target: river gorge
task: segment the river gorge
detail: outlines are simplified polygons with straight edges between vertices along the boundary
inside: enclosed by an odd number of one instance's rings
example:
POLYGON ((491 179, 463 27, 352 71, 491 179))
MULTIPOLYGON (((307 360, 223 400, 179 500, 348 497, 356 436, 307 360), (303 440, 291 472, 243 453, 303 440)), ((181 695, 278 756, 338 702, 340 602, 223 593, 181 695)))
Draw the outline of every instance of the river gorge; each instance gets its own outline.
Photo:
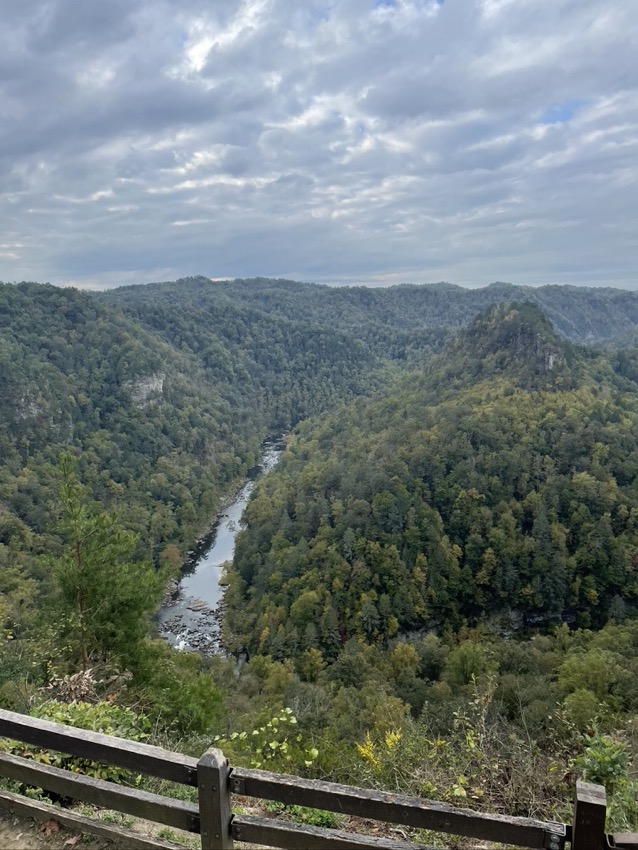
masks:
POLYGON ((223 579, 224 565, 233 559, 236 536, 240 529, 242 517, 258 479, 272 470, 278 462, 284 449, 283 438, 270 438, 264 443, 258 464, 233 498, 217 516, 211 530, 198 541, 195 549, 188 553, 179 582, 159 611, 157 621, 158 632, 172 645, 179 650, 195 652, 208 656, 221 652, 221 622, 223 614, 224 586, 219 582, 223 579))

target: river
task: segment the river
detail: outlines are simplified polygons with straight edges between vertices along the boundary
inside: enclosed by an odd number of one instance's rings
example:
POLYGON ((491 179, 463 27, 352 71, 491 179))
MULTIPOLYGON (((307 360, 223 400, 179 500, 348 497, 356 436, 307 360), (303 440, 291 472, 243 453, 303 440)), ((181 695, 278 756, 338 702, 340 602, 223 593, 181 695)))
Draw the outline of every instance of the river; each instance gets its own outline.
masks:
POLYGON ((162 606, 157 617, 158 632, 179 650, 194 651, 208 656, 220 653, 220 626, 223 613, 223 599, 224 587, 219 583, 223 573, 223 565, 233 558, 236 536, 241 527, 241 520, 258 478, 272 470, 279 460, 284 448, 283 440, 273 438, 264 443, 258 467, 251 471, 250 476, 230 503, 218 515, 210 532, 199 541, 195 549, 188 554, 176 592, 169 601, 162 606))

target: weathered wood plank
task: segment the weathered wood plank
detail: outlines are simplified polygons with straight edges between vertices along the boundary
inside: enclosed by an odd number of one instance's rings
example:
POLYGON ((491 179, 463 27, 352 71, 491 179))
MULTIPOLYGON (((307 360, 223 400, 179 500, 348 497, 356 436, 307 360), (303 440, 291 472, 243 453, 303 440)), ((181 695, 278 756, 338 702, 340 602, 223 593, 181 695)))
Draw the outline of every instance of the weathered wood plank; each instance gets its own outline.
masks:
POLYGON ((614 846, 620 848, 627 848, 630 850, 638 850, 638 833, 615 833, 612 837, 614 846))
POLYGON ((122 786, 102 780, 84 776, 5 753, 0 753, 0 776, 16 780, 30 786, 38 787, 72 799, 84 801, 103 808, 112 809, 190 832, 199 832, 199 817, 197 805, 122 786))
POLYGON ((120 844, 132 850, 183 850, 183 846, 151 838, 121 827, 117 827, 38 801, 31 800, 9 792, 0 791, 0 810, 4 810, 15 816, 32 819, 38 822, 45 822, 53 818, 64 826, 77 831, 103 837, 120 844))
POLYGON ((607 845, 607 839, 605 831, 606 817, 606 792, 603 786, 577 780, 576 786, 572 834, 572 850, 603 850, 607 845))
POLYGON ((71 755, 103 762, 190 786, 197 786, 197 759, 146 744, 51 722, 0 709, 0 735, 21 742, 71 755))
POLYGON ((202 850, 233 850, 233 840, 230 827, 232 818, 231 814, 228 761, 219 749, 211 748, 198 761, 198 786, 201 844, 202 850))
POLYGON ((294 776, 280 775, 258 770, 234 768, 231 774, 231 792, 254 797, 310 807, 424 829, 530 848, 548 848, 552 850, 563 850, 566 832, 565 825, 457 809, 442 803, 407 796, 374 791, 315 780, 307 780, 294 776))
POLYGON ((234 816, 231 826, 233 837, 239 841, 292 850, 362 850, 431 850, 421 845, 389 839, 343 832, 338 830, 292 824, 270 819, 239 816, 234 816))

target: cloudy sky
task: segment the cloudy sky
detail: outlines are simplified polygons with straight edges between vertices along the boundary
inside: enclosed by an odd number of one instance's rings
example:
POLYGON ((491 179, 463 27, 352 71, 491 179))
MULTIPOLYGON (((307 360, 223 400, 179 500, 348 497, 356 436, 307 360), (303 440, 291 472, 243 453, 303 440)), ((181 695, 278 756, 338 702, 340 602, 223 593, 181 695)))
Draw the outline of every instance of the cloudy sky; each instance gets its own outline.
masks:
POLYGON ((332 283, 452 282, 480 286, 497 279, 532 284, 555 282, 638 287, 638 0, 2 0, 0 55, 0 278, 102 287, 203 274, 214 277, 278 276, 332 283))

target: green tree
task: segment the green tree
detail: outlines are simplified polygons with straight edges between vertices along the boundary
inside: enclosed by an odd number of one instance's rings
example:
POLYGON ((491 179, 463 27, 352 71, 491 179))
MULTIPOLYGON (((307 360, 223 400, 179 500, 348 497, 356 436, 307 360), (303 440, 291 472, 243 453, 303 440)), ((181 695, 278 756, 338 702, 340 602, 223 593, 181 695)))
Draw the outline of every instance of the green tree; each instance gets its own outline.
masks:
POLYGON ((107 513, 94 511, 89 505, 86 490, 78 480, 75 461, 67 454, 60 457, 61 486, 60 491, 61 515, 60 528, 65 544, 63 554, 55 561, 54 570, 62 613, 63 632, 67 640, 71 663, 85 670, 94 662, 113 656, 125 663, 133 658, 148 630, 148 616, 159 604, 162 588, 162 578, 150 565, 133 559, 136 537, 120 528, 115 518, 107 513))

